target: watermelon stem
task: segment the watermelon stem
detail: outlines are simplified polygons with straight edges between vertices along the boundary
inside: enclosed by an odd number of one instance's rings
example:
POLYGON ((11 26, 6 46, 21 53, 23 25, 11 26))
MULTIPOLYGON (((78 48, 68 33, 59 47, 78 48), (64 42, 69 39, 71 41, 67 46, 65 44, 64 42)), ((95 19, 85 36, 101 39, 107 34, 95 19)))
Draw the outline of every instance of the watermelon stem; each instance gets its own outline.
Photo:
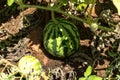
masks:
POLYGON ((56 21, 54 11, 51 11, 51 15, 52 19, 55 23, 57 23, 57 19, 56 21))

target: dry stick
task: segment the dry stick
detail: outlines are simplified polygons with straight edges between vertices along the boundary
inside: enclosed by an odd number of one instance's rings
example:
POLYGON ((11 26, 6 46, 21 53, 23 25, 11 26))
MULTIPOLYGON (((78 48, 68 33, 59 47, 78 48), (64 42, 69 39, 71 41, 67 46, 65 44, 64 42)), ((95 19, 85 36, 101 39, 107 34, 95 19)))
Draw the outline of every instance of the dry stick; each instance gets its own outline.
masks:
POLYGON ((13 65, 13 64, 6 60, 1 56, 0 56, 2 59, 0 61, 0 65, 4 63, 5 63, 5 65, 1 72, 2 74, 4 72, 7 67, 7 66, 11 66, 15 68, 16 68, 17 71, 13 73, 8 76, 9 77, 15 74, 20 71, 17 66, 13 65))
POLYGON ((11 66, 16 68, 17 70, 17 66, 14 65, 8 61, 4 59, 1 59, 0 62, 0 64, 6 63, 6 66, 10 65, 11 66))

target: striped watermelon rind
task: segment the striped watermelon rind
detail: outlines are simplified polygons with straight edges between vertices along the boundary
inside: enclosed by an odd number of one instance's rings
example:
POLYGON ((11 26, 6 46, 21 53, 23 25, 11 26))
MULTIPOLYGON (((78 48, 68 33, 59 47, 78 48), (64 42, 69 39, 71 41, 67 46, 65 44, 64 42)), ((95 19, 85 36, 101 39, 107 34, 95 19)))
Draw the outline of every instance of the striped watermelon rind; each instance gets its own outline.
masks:
POLYGON ((71 22, 67 20, 58 18, 56 20, 57 22, 52 21, 54 20, 49 21, 48 25, 47 23, 44 29, 43 42, 43 44, 46 50, 52 55, 58 57, 62 57, 60 58, 69 56, 74 53, 75 53, 75 52, 79 47, 79 40, 80 42, 79 33, 77 27, 71 22))
POLYGON ((30 55, 27 55, 23 57, 19 60, 18 64, 18 68, 19 68, 21 73, 26 75, 30 74, 28 75, 32 75, 39 76, 42 70, 42 67, 40 61, 36 58, 30 55))

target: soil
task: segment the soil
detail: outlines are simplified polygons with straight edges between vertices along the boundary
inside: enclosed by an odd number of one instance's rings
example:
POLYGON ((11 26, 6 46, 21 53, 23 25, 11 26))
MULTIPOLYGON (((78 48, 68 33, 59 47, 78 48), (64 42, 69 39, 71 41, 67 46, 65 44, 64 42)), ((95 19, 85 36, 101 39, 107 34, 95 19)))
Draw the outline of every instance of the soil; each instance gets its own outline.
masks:
MULTIPOLYGON (((59 72, 61 79, 62 80, 62 72, 69 80, 73 80, 75 79, 71 78, 70 74, 73 74, 77 76, 77 78, 83 76, 84 71, 85 71, 87 66, 90 65, 94 64, 94 73, 99 76, 104 77, 106 77, 106 70, 109 66, 111 59, 107 56, 106 52, 108 48, 105 48, 103 53, 97 54, 96 52, 96 55, 92 54, 92 53, 94 49, 91 48, 91 44, 93 40, 94 34, 87 26, 86 24, 78 23, 77 25, 80 32, 80 47, 78 51, 76 51, 76 53, 69 57, 62 59, 57 58, 52 56, 44 49, 43 44, 43 40, 42 42, 43 36, 43 30, 46 23, 51 19, 49 11, 39 10, 38 10, 34 8, 29 8, 23 11, 12 11, 12 13, 8 14, 10 11, 6 12, 6 14, 0 13, 0 30, 4 30, 6 32, 1 32, 0 35, 0 40, 2 40, 4 42, 8 40, 10 41, 10 43, 12 42, 12 44, 6 44, 5 46, 8 46, 9 49, 5 50, 0 49, 0 55, 5 54, 3 57, 13 63, 17 64, 17 61, 23 56, 29 54, 34 56, 39 59, 42 64, 43 69, 46 73, 47 74, 49 70, 53 71, 53 73, 55 73, 54 70, 59 70, 59 72), (14 40, 15 38, 15 41, 11 41, 9 39, 9 38, 11 35, 14 40), (31 27, 27 27, 27 28, 23 25, 28 25, 31 27), (96 58, 102 57, 101 60, 100 60, 96 58), (62 71, 60 74, 60 70, 62 71), (27 20, 28 18, 28 22, 27 20)), ((101 8, 98 12, 98 15, 93 9, 93 14, 91 14, 95 17, 97 17, 102 9, 101 8)), ((1 8, 3 11, 4 13, 4 9, 7 10, 6 7, 2 6, 0 6, 0 10, 1 8)), ((59 16, 59 14, 56 14, 56 16, 59 16)), ((101 2, 103 1, 101 0, 100 0, 101 2)))

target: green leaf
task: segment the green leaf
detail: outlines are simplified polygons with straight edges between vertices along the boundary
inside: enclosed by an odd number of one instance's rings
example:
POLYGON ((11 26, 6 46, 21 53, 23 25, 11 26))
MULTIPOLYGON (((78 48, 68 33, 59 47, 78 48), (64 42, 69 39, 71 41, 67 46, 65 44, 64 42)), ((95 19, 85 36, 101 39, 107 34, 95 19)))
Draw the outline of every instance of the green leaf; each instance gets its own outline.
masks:
POLYGON ((78 4, 80 1, 81 0, 74 0, 74 3, 78 4))
POLYGON ((68 1, 69 0, 61 0, 62 3, 66 4, 68 1))
POLYGON ((84 9, 85 10, 87 6, 87 4, 83 3, 82 3, 77 6, 77 10, 81 10, 80 11, 84 9))
POLYGON ((14 0, 7 0, 7 5, 10 6, 14 3, 14 0))
POLYGON ((8 80, 14 80, 16 78, 14 77, 16 76, 12 75, 8 77, 8 80))
POLYGON ((88 77, 87 80, 102 80, 102 78, 98 76, 94 75, 92 75, 88 77))
POLYGON ((118 15, 120 15, 120 0, 112 0, 113 4, 114 4, 118 11, 118 15))
POLYGON ((89 65, 84 73, 84 76, 87 77, 90 75, 91 75, 92 71, 92 67, 90 66, 89 65))
POLYGON ((117 78, 120 79, 120 75, 116 75, 117 78))
POLYGON ((20 6, 24 5, 23 4, 23 0, 16 0, 16 3, 20 6))
POLYGON ((0 73, 0 80, 15 80, 15 75, 9 74, 9 75, 4 73, 0 73))
POLYGON ((67 5, 68 1, 69 0, 61 0, 61 2, 65 7, 67 5))
POLYGON ((116 57, 118 55, 116 54, 112 51, 108 51, 108 55, 112 57, 116 57))
POLYGON ((86 78, 85 77, 81 77, 77 80, 86 80, 86 78))
POLYGON ((91 4, 93 1, 94 0, 84 0, 86 4, 91 4))

